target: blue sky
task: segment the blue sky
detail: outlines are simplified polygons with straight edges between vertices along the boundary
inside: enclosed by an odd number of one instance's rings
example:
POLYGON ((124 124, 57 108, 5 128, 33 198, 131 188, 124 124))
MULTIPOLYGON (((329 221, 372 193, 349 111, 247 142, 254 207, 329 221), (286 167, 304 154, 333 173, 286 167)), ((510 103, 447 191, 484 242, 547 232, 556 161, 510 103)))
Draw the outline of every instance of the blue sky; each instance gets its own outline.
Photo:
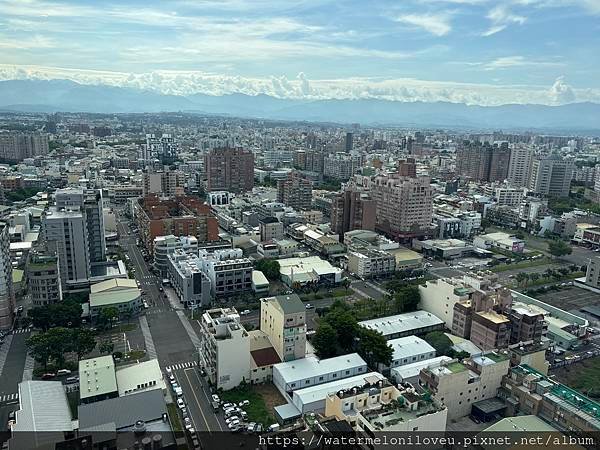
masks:
POLYGON ((517 103, 566 103, 574 101, 600 101, 600 0, 375 0, 322 0, 272 1, 260 0, 100 1, 0 0, 0 79, 23 78, 66 78, 85 83, 103 83, 157 90, 168 93, 183 94, 198 92, 217 94, 233 92, 307 98, 372 97, 406 100, 446 100, 480 104, 517 103))

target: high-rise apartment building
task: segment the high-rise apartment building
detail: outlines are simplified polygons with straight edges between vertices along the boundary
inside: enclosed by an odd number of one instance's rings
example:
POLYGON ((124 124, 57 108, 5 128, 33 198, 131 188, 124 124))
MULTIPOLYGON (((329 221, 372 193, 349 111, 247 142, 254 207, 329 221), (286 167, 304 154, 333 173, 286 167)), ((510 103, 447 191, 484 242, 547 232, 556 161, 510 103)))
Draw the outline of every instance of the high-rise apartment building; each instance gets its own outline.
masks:
POLYGON ((218 191, 222 190, 234 193, 240 193, 251 191, 254 185, 254 155, 251 151, 240 148, 214 148, 207 155, 205 164, 208 182, 208 191, 218 191))
POLYGON ((529 181, 529 189, 534 192, 549 197, 568 197, 570 190, 570 185, 575 168, 573 160, 566 160, 557 155, 552 155, 547 157, 534 159, 532 163, 531 175, 529 181))
POLYGON ((288 174, 287 178, 278 181, 278 201, 297 210, 310 210, 312 205, 312 182, 293 172, 292 172, 288 174))
POLYGON ((329 155, 324 158, 324 167, 323 172, 325 176, 339 180, 345 181, 351 178, 361 166, 361 159, 359 156, 355 156, 344 153, 337 153, 334 155, 329 155))
POLYGON ((41 133, 19 133, 10 132, 6 133, 0 133, 0 158, 8 161, 15 162, 22 161, 23 159, 47 154, 49 150, 48 135, 41 133))
POLYGON ((10 248, 9 225, 5 222, 0 222, 0 330, 10 329, 13 324, 14 317, 15 301, 12 280, 12 265, 10 259, 10 248))
POLYGON ((218 232, 218 223, 211 210, 210 206, 201 201, 196 197, 189 197, 185 196, 169 199, 162 199, 156 196, 148 196, 137 200, 134 204, 134 214, 139 227, 141 239, 147 249, 153 251, 155 237, 171 235, 180 236, 195 236, 199 242, 215 241, 219 239, 218 232))
POLYGON ((145 170, 143 174, 142 186, 143 188, 143 195, 146 196, 152 194, 156 194, 169 197, 180 196, 184 194, 185 178, 185 173, 176 170, 154 171, 145 170))
POLYGON ((76 286, 87 284, 90 277, 91 270, 90 247, 88 236, 88 228, 85 213, 77 208, 72 209, 66 208, 50 207, 43 217, 42 230, 45 241, 55 247, 58 258, 60 275, 63 291, 70 285, 76 286))
POLYGON ((353 137, 354 137, 353 133, 349 132, 347 132, 345 136, 344 143, 344 149, 346 153, 348 153, 352 151, 353 147, 353 137))
POLYGON ((145 163, 149 163, 156 160, 165 165, 171 165, 177 158, 177 145, 174 138, 171 134, 164 134, 160 135, 150 134, 146 134, 146 143, 141 145, 140 152, 140 159, 145 163))
POLYGON ((510 159, 510 151, 508 143, 504 142, 499 145, 472 141, 465 141, 457 151, 456 160, 457 173, 467 178, 478 181, 502 181, 506 179, 508 174, 510 159))
POLYGON ((280 296, 265 298, 261 299, 260 322, 260 330, 265 333, 268 337, 278 355, 283 362, 304 358, 306 351, 306 323, 305 321, 306 309, 299 297, 295 294, 291 294, 286 296, 280 296))
POLYGON ((416 162, 414 158, 408 158, 405 160, 399 161, 398 165, 398 169, 397 173, 401 176, 412 177, 416 177, 416 162))
POLYGON ((62 301, 62 293, 59 262, 56 254, 47 250, 42 251, 31 251, 29 257, 29 261, 26 267, 27 271, 27 275, 28 291, 34 306, 42 306, 55 303, 62 301))
POLYGON ((55 194, 55 204, 58 209, 67 209, 71 211, 79 210, 82 214, 87 228, 87 243, 89 247, 89 254, 90 262, 106 262, 106 249, 102 191, 93 189, 77 189, 69 188, 57 190, 55 194))
POLYGON ((375 224, 377 204, 367 191, 362 190, 355 185, 349 185, 342 192, 335 195, 332 200, 331 225, 332 231, 342 237, 345 232, 360 229, 369 230, 373 231, 375 228, 375 224))
POLYGON ((512 148, 507 179, 510 184, 515 187, 525 187, 528 185, 531 169, 534 153, 532 148, 520 145, 512 148))
POLYGON ((432 203, 432 189, 429 177, 420 177, 416 178, 392 176, 377 176, 372 181, 370 187, 371 196, 376 202, 377 207, 376 214, 376 228, 396 238, 400 238, 426 234, 431 228, 433 210, 432 203))

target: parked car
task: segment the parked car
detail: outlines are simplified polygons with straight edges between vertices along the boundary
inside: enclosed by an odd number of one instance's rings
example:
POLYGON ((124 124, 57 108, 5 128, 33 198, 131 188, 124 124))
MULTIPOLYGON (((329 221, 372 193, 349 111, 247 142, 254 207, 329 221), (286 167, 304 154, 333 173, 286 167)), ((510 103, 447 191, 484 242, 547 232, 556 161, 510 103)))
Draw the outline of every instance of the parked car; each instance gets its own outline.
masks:
POLYGON ((249 423, 248 424, 246 430, 251 433, 254 432, 254 428, 256 425, 256 423, 255 422, 251 422, 249 423))
POLYGON ((305 308, 308 309, 312 309, 315 307, 312 304, 308 303, 306 305, 305 303, 305 308))
POLYGON ((220 397, 219 399, 218 395, 214 394, 212 396, 212 400, 218 402, 220 402, 220 397))
POLYGON ((249 400, 244 400, 240 402, 239 402, 238 406, 241 407, 246 406, 250 404, 249 400))
POLYGON ((61 369, 57 371, 57 375, 70 375, 72 373, 71 370, 67 369, 61 369))
POLYGON ((50 379, 55 378, 56 374, 54 373, 46 373, 41 376, 42 381, 43 380, 47 380, 50 379))
POLYGON ((240 315, 244 316, 242 315, 247 315, 251 313, 252 312, 248 309, 242 311, 241 310, 240 315))
POLYGON ((179 398, 177 400, 177 404, 179 408, 183 408, 185 407, 185 403, 184 403, 183 399, 179 398))
POLYGON ((225 421, 228 425, 233 422, 235 421, 239 421, 239 417, 235 415, 225 419, 225 421))
POLYGON ((79 380, 80 379, 76 376, 72 377, 68 377, 65 381, 65 384, 73 384, 78 382, 79 380))
POLYGON ((222 405, 222 409, 225 410, 229 408, 233 408, 235 405, 231 403, 227 402, 229 403, 225 403, 222 405))

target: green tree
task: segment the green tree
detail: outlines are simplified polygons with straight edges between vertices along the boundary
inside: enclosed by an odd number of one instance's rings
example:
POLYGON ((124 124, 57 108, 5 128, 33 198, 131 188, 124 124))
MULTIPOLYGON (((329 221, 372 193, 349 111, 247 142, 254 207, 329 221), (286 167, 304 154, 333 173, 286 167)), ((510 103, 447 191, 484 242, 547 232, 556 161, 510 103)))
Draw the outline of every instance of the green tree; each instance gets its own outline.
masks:
POLYGON ((423 339, 433 347, 436 351, 436 356, 450 356, 452 349, 453 344, 451 340, 444 333, 440 331, 434 331, 424 335, 423 339))
POLYGON ((46 371, 50 357, 49 341, 47 336, 43 333, 31 335, 26 341, 26 345, 28 352, 38 363, 42 364, 46 371))
POLYGON ((79 328, 72 330, 71 334, 72 342, 71 347, 72 351, 76 353, 79 361, 85 355, 91 352, 96 346, 95 333, 87 328, 79 328))
POLYGON ((383 334, 377 331, 362 327, 359 326, 357 352, 371 368, 376 368, 379 363, 388 366, 391 364, 393 354, 393 349, 388 343, 383 334))
POLYGON ((418 286, 412 285, 407 285, 397 290, 393 295, 393 308, 396 313, 402 313, 415 311, 417 309, 420 302, 420 292, 418 286))
POLYGON ((62 367, 64 364, 66 357, 66 353, 74 350, 72 339, 72 331, 63 327, 56 327, 47 331, 45 335, 48 340, 49 355, 51 360, 54 360, 57 366, 62 367))
POLYGON ((62 302, 33 308, 27 314, 32 320, 34 327, 46 331, 51 328, 56 327, 79 327, 81 323, 82 306, 79 302, 73 299, 69 299, 62 302))
POLYGON ((112 342, 108 341, 102 341, 99 346, 99 350, 101 354, 108 354, 112 353, 114 349, 114 345, 112 342))
POLYGON ((260 271, 264 274, 266 278, 272 281, 280 279, 280 266, 278 261, 276 260, 266 258, 256 261, 255 265, 255 269, 260 271))
POLYGON ((541 276, 537 273, 531 273, 530 272, 529 277, 532 283, 535 283, 540 277, 541 276))
POLYGON ((551 255, 555 257, 559 258, 566 255, 570 255, 572 252, 572 248, 568 244, 561 240, 554 240, 548 243, 548 250, 551 255))
POLYGON ((337 344, 345 351, 350 351, 354 343, 354 339, 357 335, 359 326, 356 319, 350 311, 337 309, 330 312, 324 317, 323 321, 331 326, 335 331, 337 335, 337 344))
POLYGON ((326 358, 336 356, 338 344, 336 331, 332 326, 325 322, 325 323, 320 324, 311 342, 319 358, 326 358))
POLYGON ((118 320, 119 314, 118 308, 114 307, 105 307, 107 308, 102 308, 99 314, 98 319, 101 324, 106 325, 112 327, 114 320, 118 320))
POLYGON ((525 285, 529 279, 529 274, 528 274, 524 272, 519 272, 515 277, 519 285, 525 285))
POLYGON ((342 280, 342 285, 343 285, 346 291, 347 293, 351 285, 351 281, 347 278, 344 278, 343 282, 342 280))

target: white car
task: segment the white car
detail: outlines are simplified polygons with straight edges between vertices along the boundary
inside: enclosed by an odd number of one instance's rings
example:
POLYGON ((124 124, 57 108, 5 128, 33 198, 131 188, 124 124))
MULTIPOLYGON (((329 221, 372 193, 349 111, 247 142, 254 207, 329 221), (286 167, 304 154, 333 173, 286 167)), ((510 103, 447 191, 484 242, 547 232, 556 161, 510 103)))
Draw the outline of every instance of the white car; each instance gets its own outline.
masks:
POLYGON ((235 420, 228 424, 228 427, 231 429, 239 427, 240 423, 240 421, 239 420, 235 420))
POLYGON ((185 401, 184 403, 183 399, 179 398, 177 400, 177 404, 180 409, 185 408, 185 401))
POLYGON ((241 407, 246 406, 250 404, 249 400, 244 400, 240 402, 239 402, 238 406, 241 407))
POLYGON ((246 315, 247 315, 251 313, 251 311, 247 309, 242 311, 241 310, 240 315, 243 315, 241 316, 246 315))
POLYGON ((175 377, 173 374, 170 374, 169 377, 169 379, 171 382, 172 383, 176 382, 176 378, 175 377))
POLYGON ((170 374, 172 373, 172 369, 169 367, 167 367, 166 370, 167 373, 170 374))
POLYGON ((235 421, 239 421, 239 417, 237 416, 232 416, 226 419, 225 420, 226 423, 229 424, 235 421))
POLYGON ((212 394, 212 401, 216 402, 220 402, 220 397, 219 399, 218 395, 214 394, 212 394))

